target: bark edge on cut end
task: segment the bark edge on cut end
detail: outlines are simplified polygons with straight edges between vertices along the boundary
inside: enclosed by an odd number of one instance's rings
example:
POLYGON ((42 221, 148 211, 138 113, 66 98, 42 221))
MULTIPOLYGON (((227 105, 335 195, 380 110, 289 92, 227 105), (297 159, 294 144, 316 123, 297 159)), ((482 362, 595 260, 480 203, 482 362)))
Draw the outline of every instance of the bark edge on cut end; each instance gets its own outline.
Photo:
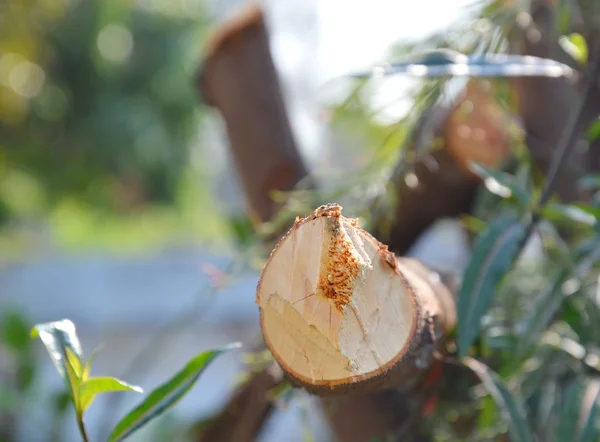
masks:
POLYGON ((357 221, 341 216, 342 207, 336 204, 328 204, 318 208, 306 218, 297 218, 294 225, 275 247, 265 265, 258 282, 256 301, 259 306, 261 328, 268 347, 290 381, 312 393, 322 395, 370 392, 389 387, 408 386, 429 366, 433 352, 444 333, 454 324, 453 311, 447 316, 448 303, 439 297, 450 296, 434 273, 412 260, 398 259, 387 247, 361 228, 357 221))

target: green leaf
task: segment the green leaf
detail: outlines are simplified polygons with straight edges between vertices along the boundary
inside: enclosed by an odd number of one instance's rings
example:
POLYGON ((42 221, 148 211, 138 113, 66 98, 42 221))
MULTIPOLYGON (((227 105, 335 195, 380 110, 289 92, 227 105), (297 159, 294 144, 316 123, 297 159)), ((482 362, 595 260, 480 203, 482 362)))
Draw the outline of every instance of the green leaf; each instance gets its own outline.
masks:
POLYGON ((81 362, 82 352, 80 343, 76 333, 75 325, 68 319, 59 321, 35 325, 30 334, 33 337, 39 337, 44 344, 56 368, 65 381, 73 399, 76 408, 78 408, 79 398, 79 388, 81 369, 81 362))
POLYGON ((476 242, 470 263, 466 270, 461 289, 458 295, 458 344, 460 357, 465 356, 478 333, 481 319, 487 311, 496 289, 502 279, 509 270, 525 238, 526 226, 522 223, 510 218, 500 218, 489 225, 487 230, 479 236, 476 242))
POLYGON ((598 404, 600 396, 600 383, 597 379, 588 383, 587 387, 584 394, 582 404, 582 417, 581 426, 579 434, 579 442, 598 442, 600 430, 598 419, 598 404))
POLYGON ((70 348, 66 348, 67 359, 70 364, 77 379, 81 380, 83 372, 83 365, 81 360, 70 348))
POLYGON ((521 206, 526 207, 530 206, 531 198, 527 191, 517 184, 516 178, 504 172, 488 168, 480 164, 471 161, 470 169, 484 180, 486 188, 491 192, 505 198, 513 197, 519 202, 521 206))
POLYGON ((581 223, 592 227, 596 226, 598 219, 598 215, 600 215, 600 209, 583 205, 546 204, 541 210, 542 215, 546 218, 552 221, 564 219, 581 223))
POLYGON ((123 391, 132 391, 142 393, 143 391, 140 387, 131 385, 112 377, 90 377, 79 386, 80 410, 78 410, 82 413, 89 407, 97 395, 101 393, 123 391))
POLYGON ((484 54, 468 55, 462 54, 452 50, 444 49, 438 49, 420 54, 415 54, 403 61, 385 64, 374 68, 367 72, 357 72, 350 76, 356 78, 367 78, 373 76, 381 76, 401 74, 406 74, 418 77, 458 76, 483 77, 502 77, 525 76, 552 77, 570 77, 574 75, 573 69, 566 65, 553 60, 530 56, 509 55, 488 53, 484 54))
MULTIPOLYGON (((600 117, 595 120, 595 121, 591 123, 589 129, 588 127, 587 135, 588 141, 593 142, 599 139, 600 139, 600 117)), ((600 175, 596 175, 597 180, 600 180, 600 175)), ((596 186, 600 188, 600 185, 596 186)))
POLYGON ((109 438, 109 442, 121 441, 146 424, 150 421, 176 404, 193 386, 206 367, 219 355, 234 348, 238 348, 242 345, 235 343, 222 348, 201 353, 195 357, 180 371, 168 381, 153 391, 143 402, 124 417, 116 426, 109 438))
POLYGON ((501 379, 484 364, 470 357, 466 357, 463 361, 481 380, 485 388, 495 401, 505 417, 509 426, 509 431, 512 442, 533 442, 533 436, 524 411, 518 400, 513 396, 501 379))
POLYGON ((572 34, 560 37, 559 42, 562 48, 578 62, 583 65, 587 64, 588 56, 588 49, 586 41, 584 37, 580 34, 576 33, 572 33, 572 34))
POLYGON ((97 347, 91 354, 83 368, 81 378, 83 381, 88 380, 91 369, 91 365, 100 347, 97 347))
POLYGON ((564 297, 562 290, 562 285, 569 276, 569 272, 563 268, 553 282, 537 300, 523 321, 518 328, 518 334, 519 338, 515 349, 515 355, 514 359, 517 363, 528 354, 538 341, 541 335, 547 328, 561 304, 564 297))
POLYGON ((29 336, 29 327, 23 319, 22 316, 16 313, 8 313, 2 318, 1 333, 3 342, 12 350, 18 353, 22 352, 29 348, 30 341, 29 336))
POLYGON ((465 214, 465 215, 461 216, 460 221, 462 226, 467 230, 472 233, 477 234, 481 233, 487 226, 486 222, 474 216, 465 214))
POLYGON ((563 405, 562 415, 556 430, 556 441, 575 441, 577 436, 577 424, 579 420, 580 406, 583 396, 584 386, 581 382, 576 381, 566 390, 565 398, 563 405))
POLYGON ((563 406, 562 415, 558 425, 555 441, 562 441, 597 442, 599 433, 598 422, 598 401, 600 397, 600 383, 596 380, 591 381, 583 380, 576 380, 571 384, 567 390, 563 406))

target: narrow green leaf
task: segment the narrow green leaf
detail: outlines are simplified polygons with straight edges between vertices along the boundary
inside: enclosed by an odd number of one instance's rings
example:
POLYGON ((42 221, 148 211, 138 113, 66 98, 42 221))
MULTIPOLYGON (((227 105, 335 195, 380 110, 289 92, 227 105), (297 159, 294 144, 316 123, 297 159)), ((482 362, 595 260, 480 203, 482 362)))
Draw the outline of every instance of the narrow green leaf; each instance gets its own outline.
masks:
POLYGON ((486 222, 474 216, 470 215, 463 215, 460 220, 463 227, 467 230, 472 233, 477 234, 481 233, 487 226, 486 222))
POLYGON ((582 380, 581 379, 573 382, 566 391, 566 396, 563 405, 562 414, 557 428, 555 441, 592 442, 597 442, 600 431, 598 419, 598 402, 600 398, 600 382, 596 380, 582 380))
MULTIPOLYGON (((600 117, 598 117, 595 121, 591 123, 588 129, 587 133, 587 137, 590 142, 593 142, 599 139, 600 139, 600 117)), ((596 181, 596 188, 600 187, 600 175, 595 175, 596 181)), ((586 178, 588 177, 584 177, 584 179, 586 178)))
POLYGON ((515 350, 515 362, 518 362, 528 355, 531 350, 539 340, 542 333, 546 330, 560 306, 564 297, 562 290, 562 286, 570 274, 566 269, 562 269, 552 283, 536 301, 533 307, 523 321, 519 324, 518 331, 519 338, 515 350))
POLYGON ((489 168, 475 162, 471 162, 470 167, 471 170, 483 179, 486 187, 489 191, 504 198, 509 198, 514 197, 522 207, 528 207, 531 202, 531 198, 527 191, 517 184, 517 178, 501 171, 489 168))
POLYGON ((589 382, 585 391, 581 405, 582 409, 582 419, 580 423, 579 442, 598 442, 600 431, 598 419, 598 404, 600 397, 600 381, 595 380, 589 382))
POLYGON ((216 357, 222 353, 241 346, 240 344, 232 344, 222 348, 201 353, 188 362, 188 364, 168 381, 153 391, 143 402, 124 417, 116 426, 109 438, 109 442, 116 442, 124 439, 153 419, 161 414, 176 404, 193 386, 203 371, 216 357))
POLYGON ((75 325, 69 320, 59 321, 35 325, 30 334, 33 337, 39 337, 44 344, 56 368, 65 381, 73 399, 76 408, 78 407, 79 399, 79 382, 80 376, 77 371, 81 369, 82 349, 76 333, 75 325))
POLYGON ((587 64, 588 56, 588 49, 586 41, 584 37, 580 34, 576 33, 571 33, 573 34, 559 37, 559 43, 562 48, 578 62, 583 65, 587 64))
POLYGON ((81 379, 79 375, 76 370, 81 368, 81 362, 75 367, 71 364, 71 360, 73 360, 74 353, 71 350, 67 348, 65 352, 67 354, 65 366, 66 380, 72 396, 76 411, 79 412, 80 410, 80 406, 79 387, 81 383, 81 379))
POLYGON ((507 421, 512 442, 533 442, 533 436, 524 411, 518 400, 511 393, 501 379, 484 364, 470 357, 465 357, 463 361, 481 380, 485 388, 495 401, 507 421))
POLYGON ((486 231, 481 234, 476 242, 470 263, 466 270, 461 289, 458 296, 458 344, 460 357, 465 356, 479 331, 481 318, 486 313, 498 285, 510 268, 525 238, 526 226, 522 223, 510 218, 500 218, 489 225, 486 231))
POLYGON ((541 209, 542 216, 550 220, 558 220, 565 219, 581 223, 593 227, 598 223, 598 215, 600 215, 600 210, 592 207, 587 207, 583 205, 579 206, 575 205, 548 204, 541 209))
POLYGON ((70 348, 66 348, 66 351, 67 359, 73 369, 75 375, 76 375, 77 379, 81 380, 83 372, 83 365, 81 360, 70 348))
POLYGON ((538 391, 538 404, 535 411, 535 420, 536 432, 538 436, 538 440, 552 440, 556 428, 559 418, 561 393, 556 380, 550 379, 546 379, 542 387, 538 391))
POLYGON ((88 379, 90 374, 91 369, 91 365, 100 347, 97 347, 91 354, 83 368, 81 378, 84 381, 88 379))
POLYGON ((97 395, 101 393, 123 391, 132 391, 142 393, 143 391, 140 387, 128 384, 115 378, 109 377, 90 377, 79 386, 80 412, 83 413, 91 404, 97 395))
POLYGON ((567 441, 576 441, 578 429, 577 428, 580 417, 580 407, 584 394, 584 385, 579 381, 574 381, 569 387, 566 392, 564 402, 563 400, 562 414, 557 428, 555 442, 567 441))

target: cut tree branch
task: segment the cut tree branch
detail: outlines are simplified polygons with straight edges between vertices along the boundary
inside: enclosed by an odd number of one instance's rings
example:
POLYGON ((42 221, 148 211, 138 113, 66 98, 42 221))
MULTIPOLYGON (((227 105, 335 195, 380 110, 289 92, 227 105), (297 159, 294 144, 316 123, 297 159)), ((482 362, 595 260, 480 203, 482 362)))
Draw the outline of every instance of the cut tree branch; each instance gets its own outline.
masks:
POLYGON ((468 82, 463 94, 451 104, 444 106, 436 103, 424 112, 409 137, 405 150, 425 153, 412 164, 400 160, 394 169, 391 178, 396 206, 393 218, 389 220, 375 212, 374 235, 388 244, 390 249, 399 255, 405 254, 421 234, 437 220, 446 217, 453 217, 470 212, 476 189, 482 180, 470 171, 470 162, 477 162, 491 168, 496 167, 506 160, 510 153, 510 118, 494 98, 491 82, 484 80, 472 79, 468 82), (431 153, 431 147, 435 140, 441 141, 441 147, 431 153))
POLYGON ((270 415, 274 405, 270 392, 280 385, 283 380, 281 370, 273 363, 257 374, 252 375, 248 381, 239 388, 223 410, 200 429, 194 440, 198 442, 254 442, 262 429, 264 423, 270 415))
POLYGON ((268 34, 261 9, 254 3, 242 10, 238 15, 218 29, 210 41, 204 63, 198 75, 198 88, 205 102, 219 110, 226 124, 231 152, 252 212, 262 221, 270 220, 278 208, 269 196, 273 190, 286 191, 290 190, 309 175, 296 145, 288 119, 279 81, 270 52, 268 34))
POLYGON ((358 221, 342 217, 340 205, 330 204, 316 209, 312 215, 298 221, 274 249, 262 272, 257 290, 257 302, 260 308, 262 331, 270 351, 293 383, 312 393, 320 395, 373 392, 387 388, 410 388, 430 366, 434 351, 439 350, 445 334, 456 322, 454 303, 450 292, 440 281, 439 277, 414 260, 399 259, 382 244, 358 226, 358 221))

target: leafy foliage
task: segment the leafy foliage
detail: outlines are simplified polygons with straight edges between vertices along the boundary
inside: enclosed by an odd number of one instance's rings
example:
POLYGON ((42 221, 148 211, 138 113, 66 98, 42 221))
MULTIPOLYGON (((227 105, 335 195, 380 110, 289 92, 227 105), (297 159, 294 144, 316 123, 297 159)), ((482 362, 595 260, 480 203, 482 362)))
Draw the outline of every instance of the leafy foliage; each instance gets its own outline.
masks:
MULTIPOLYGON (((458 365, 470 368, 478 377, 474 379, 458 369, 443 387, 442 398, 430 420, 436 440, 504 440, 507 433, 511 440, 597 440, 600 424, 597 414, 598 387, 596 378, 600 372, 597 343, 600 338, 599 276, 600 272, 600 182, 597 176, 582 177, 579 186, 593 194, 589 202, 565 204, 553 200, 540 202, 543 180, 523 145, 514 139, 513 159, 494 168, 472 163, 471 170, 483 181, 472 214, 463 220, 476 235, 472 257, 464 275, 458 297, 457 343, 458 365)), ((496 100, 508 110, 515 111, 518 98, 504 78, 517 75, 552 76, 578 77, 579 73, 554 61, 505 56, 517 48, 515 36, 526 29, 532 18, 522 4, 495 0, 478 2, 472 26, 434 35, 425 41, 398 47, 390 63, 383 63, 370 71, 355 74, 360 79, 402 74, 415 77, 483 76, 502 86, 494 91, 496 100)), ((584 2, 554 2, 548 9, 555 7, 563 14, 558 30, 562 47, 583 67, 593 57, 583 36, 573 33, 571 17, 574 3, 584 10, 584 2)), ((593 143, 598 140, 600 126, 597 117, 587 129, 588 140, 593 143)), ((422 81, 421 96, 432 90, 431 83, 422 81)))
POLYGON ((508 218, 500 218, 489 226, 487 230, 481 234, 474 248, 472 259, 466 271, 461 289, 458 295, 458 337, 459 355, 465 356, 477 334, 482 317, 486 313, 497 287, 510 268, 525 238, 526 230, 526 225, 514 219, 508 218))
POLYGON ((182 42, 191 43, 201 21, 165 16, 129 6, 119 1, 63 2, 52 11, 42 2, 27 0, 29 7, 21 8, 0 7, 7 25, 0 35, 0 42, 5 42, 5 69, 22 67, 23 76, 30 81, 22 85, 4 82, 0 89, 10 99, 4 100, 0 109, 0 145, 3 149, 0 165, 11 169, 16 166, 37 180, 51 204, 68 194, 111 210, 123 210, 117 194, 138 198, 161 202, 172 201, 188 158, 190 135, 194 133, 197 120, 195 109, 197 104, 190 75, 196 59, 182 42), (16 33, 12 26, 22 26, 33 30, 28 37, 33 46, 29 51, 8 42, 16 33), (41 18, 43 26, 34 26, 41 18))
POLYGON ((532 433, 529 427, 525 413, 522 407, 508 389, 502 380, 486 366, 482 363, 472 358, 465 358, 465 364, 475 372, 491 395, 501 408, 506 413, 509 424, 510 432, 513 441, 524 442, 528 442, 533 441, 532 433))
MULTIPOLYGON (((65 381, 70 398, 74 406, 78 424, 83 440, 89 442, 84 423, 84 414, 98 394, 111 392, 128 391, 143 393, 141 388, 112 377, 89 377, 92 357, 84 365, 82 361, 83 354, 74 325, 69 319, 37 325, 32 329, 31 336, 41 338, 55 366, 65 381)), ((195 357, 179 372, 170 380, 153 391, 142 403, 123 418, 116 426, 110 437, 110 442, 123 440, 153 419, 173 406, 191 389, 209 363, 222 353, 235 348, 239 348, 240 344, 232 344, 226 347, 201 353, 195 357)))
POLYGON ((116 426, 109 438, 109 442, 116 442, 124 439, 156 417, 166 411, 177 403, 193 386, 207 366, 211 362, 220 354, 224 352, 236 348, 240 348, 240 344, 233 344, 223 348, 202 353, 193 358, 182 370, 175 375, 167 382, 156 389, 137 407, 124 417, 116 426))
POLYGON ((199 152, 202 148, 197 141, 203 114, 194 86, 193 77, 198 61, 202 35, 206 27, 206 12, 197 5, 142 3, 107 0, 46 2, 41 0, 25 0, 15 7, 9 2, 0 2, 0 56, 2 67, 0 78, 0 255, 18 255, 32 247, 22 233, 30 223, 43 224, 55 243, 64 247, 100 246, 138 249, 176 241, 183 235, 201 239, 222 238, 226 232, 215 213, 205 174, 206 167, 199 152))

